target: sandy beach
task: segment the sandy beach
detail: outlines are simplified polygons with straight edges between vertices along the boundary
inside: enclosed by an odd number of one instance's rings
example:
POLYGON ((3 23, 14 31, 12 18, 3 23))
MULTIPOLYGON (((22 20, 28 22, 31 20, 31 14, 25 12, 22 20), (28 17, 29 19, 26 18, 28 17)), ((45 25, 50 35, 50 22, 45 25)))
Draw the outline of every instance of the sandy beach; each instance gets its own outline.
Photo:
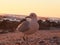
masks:
MULTIPOLYGON (((36 45, 37 45, 37 44, 40 40, 48 39, 54 37, 55 35, 56 37, 60 37, 60 30, 41 30, 31 35, 28 36, 28 38, 26 40, 28 39, 28 42, 30 44, 31 43, 33 44, 33 42, 36 43, 36 45), (29 42, 29 41, 31 41, 29 42), (32 41, 32 42, 31 42, 32 41)), ((25 35, 22 33, 21 32, 7 33, 6 34, 0 34, 0 43, 3 43, 4 42, 5 44, 8 43, 8 45, 10 44, 13 45, 13 44, 11 44, 12 42, 14 42, 14 44, 16 44, 16 42, 18 42, 22 44, 21 42, 24 42, 23 37, 25 35), (16 41, 16 42, 13 41, 16 41), (20 40, 18 41, 18 40, 20 40), (9 41, 9 42, 8 42, 9 41), (11 43, 10 43, 11 42, 11 43)), ((26 42, 26 41, 25 41, 26 42)), ((35 45, 35 44, 34 44, 35 45)))

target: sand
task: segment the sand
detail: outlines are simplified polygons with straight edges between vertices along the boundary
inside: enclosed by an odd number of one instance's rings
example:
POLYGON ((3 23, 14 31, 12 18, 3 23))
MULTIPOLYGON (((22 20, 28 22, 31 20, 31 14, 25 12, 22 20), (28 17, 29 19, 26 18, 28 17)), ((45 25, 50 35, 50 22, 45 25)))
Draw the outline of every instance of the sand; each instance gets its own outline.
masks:
MULTIPOLYGON (((4 44, 4 45, 15 45, 16 44, 16 45, 45 45, 45 43, 47 43, 46 45, 51 42, 48 42, 48 39, 50 39, 53 38, 55 35, 56 37, 60 37, 60 30, 41 30, 31 35, 28 36, 25 40, 23 38, 24 37, 24 34, 20 32, 14 32, 14 33, 6 33, 6 34, 0 34, 0 43, 2 45, 4 44), (39 43, 39 41, 45 41, 46 42, 41 44, 39 43), (48 43, 47 42, 48 42, 48 43)), ((51 45, 50 43, 49 45, 51 45)), ((54 44, 55 45, 55 43, 54 44)), ((60 38, 59 38, 60 39, 60 38)))

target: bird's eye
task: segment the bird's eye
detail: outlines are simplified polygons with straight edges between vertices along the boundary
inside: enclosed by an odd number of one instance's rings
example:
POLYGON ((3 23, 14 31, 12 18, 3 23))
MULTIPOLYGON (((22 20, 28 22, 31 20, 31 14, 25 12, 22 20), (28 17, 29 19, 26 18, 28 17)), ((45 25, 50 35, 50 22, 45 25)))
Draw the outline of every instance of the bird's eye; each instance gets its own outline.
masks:
POLYGON ((32 17, 34 16, 32 15, 31 15, 32 17))

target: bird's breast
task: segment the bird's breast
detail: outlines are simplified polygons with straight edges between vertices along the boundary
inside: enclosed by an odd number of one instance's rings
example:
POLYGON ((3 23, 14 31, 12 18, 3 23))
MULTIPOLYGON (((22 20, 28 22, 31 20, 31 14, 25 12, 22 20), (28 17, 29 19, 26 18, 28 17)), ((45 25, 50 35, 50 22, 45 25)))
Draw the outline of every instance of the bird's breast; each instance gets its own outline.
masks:
POLYGON ((39 29, 39 24, 36 22, 30 22, 30 27, 29 25, 30 29, 35 29, 33 30, 38 29, 39 29))

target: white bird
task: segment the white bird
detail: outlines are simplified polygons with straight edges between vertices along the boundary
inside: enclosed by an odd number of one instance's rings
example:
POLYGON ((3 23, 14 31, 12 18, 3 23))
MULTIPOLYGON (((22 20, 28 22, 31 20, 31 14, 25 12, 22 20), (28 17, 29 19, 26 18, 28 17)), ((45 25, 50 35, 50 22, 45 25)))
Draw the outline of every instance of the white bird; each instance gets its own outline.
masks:
POLYGON ((24 21, 20 24, 18 26, 16 29, 16 30, 21 32, 27 35, 33 34, 34 33, 39 30, 39 25, 37 21, 37 15, 35 13, 31 13, 30 15, 26 17, 26 21, 24 21), (29 18, 29 19, 28 20, 28 18, 29 18))

